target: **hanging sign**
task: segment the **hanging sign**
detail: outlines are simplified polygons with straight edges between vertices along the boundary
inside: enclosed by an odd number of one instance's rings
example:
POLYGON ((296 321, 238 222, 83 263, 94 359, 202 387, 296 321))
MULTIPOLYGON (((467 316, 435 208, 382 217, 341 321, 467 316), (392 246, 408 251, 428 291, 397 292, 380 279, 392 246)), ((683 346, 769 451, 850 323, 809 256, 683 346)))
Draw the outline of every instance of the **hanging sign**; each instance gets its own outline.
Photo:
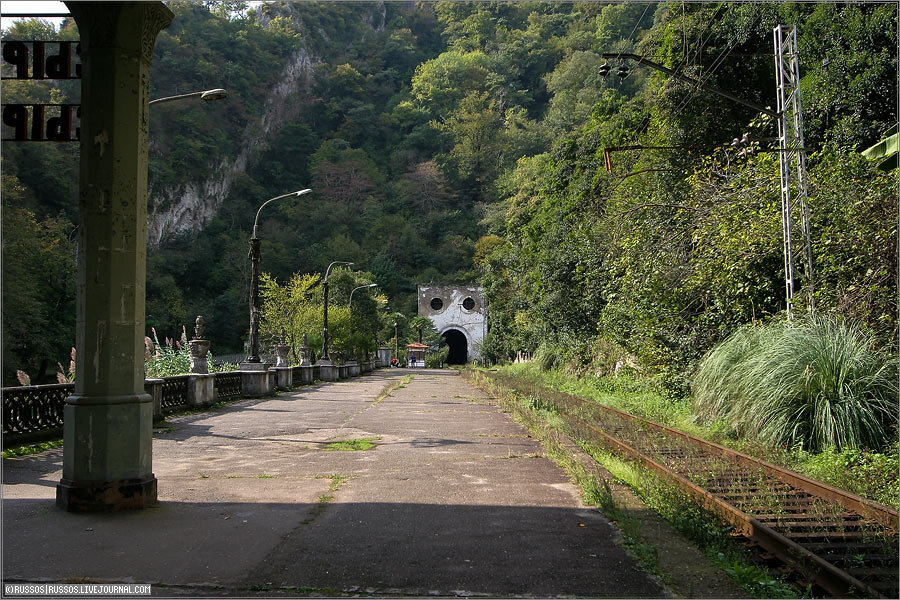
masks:
MULTIPOLYGON (((80 43, 75 41, 2 41, 2 80, 31 80, 80 79, 82 68, 79 58, 80 52, 80 43)), ((10 104, 2 106, 2 141, 78 141, 80 134, 80 120, 81 110, 79 104, 10 104)))
POLYGON ((40 41, 2 41, 2 50, 3 63, 2 72, 2 79, 31 80, 54 79, 79 79, 81 75, 81 66, 78 56, 80 52, 80 41, 60 41, 56 42, 40 41))
POLYGON ((80 127, 81 107, 77 104, 13 104, 3 106, 2 113, 3 134, 2 141, 51 141, 62 142, 80 140, 80 127))

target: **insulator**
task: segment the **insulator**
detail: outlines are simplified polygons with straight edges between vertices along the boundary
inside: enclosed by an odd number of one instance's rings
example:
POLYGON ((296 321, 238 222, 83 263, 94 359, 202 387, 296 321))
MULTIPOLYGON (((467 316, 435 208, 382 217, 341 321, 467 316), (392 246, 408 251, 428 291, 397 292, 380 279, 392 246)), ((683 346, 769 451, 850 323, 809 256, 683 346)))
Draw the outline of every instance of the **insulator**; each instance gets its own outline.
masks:
POLYGON ((603 77, 607 77, 609 75, 610 69, 610 65, 608 64, 602 64, 598 69, 598 74, 603 77))
POLYGON ((738 138, 734 138, 731 144, 732 147, 736 147, 740 145, 740 141, 738 138))
POLYGON ((628 67, 624 66, 620 66, 617 70, 616 75, 621 78, 625 78, 628 74, 628 67))

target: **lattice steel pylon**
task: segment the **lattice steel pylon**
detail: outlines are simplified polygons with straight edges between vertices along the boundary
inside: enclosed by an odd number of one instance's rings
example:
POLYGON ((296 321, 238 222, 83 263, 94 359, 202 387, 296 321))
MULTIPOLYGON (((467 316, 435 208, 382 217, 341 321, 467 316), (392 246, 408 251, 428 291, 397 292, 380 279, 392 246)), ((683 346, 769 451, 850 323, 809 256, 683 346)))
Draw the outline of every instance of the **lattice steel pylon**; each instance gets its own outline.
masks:
POLYGON ((800 214, 801 232, 805 249, 804 280, 804 291, 807 295, 809 310, 814 311, 814 293, 813 260, 809 221, 806 159, 799 88, 800 84, 796 30, 795 25, 777 25, 774 29, 774 43, 776 70, 776 93, 777 101, 780 174, 787 310, 788 319, 792 318, 794 291, 794 270, 792 241, 793 213, 797 208, 800 214), (792 202, 791 186, 796 186, 796 193, 792 202))

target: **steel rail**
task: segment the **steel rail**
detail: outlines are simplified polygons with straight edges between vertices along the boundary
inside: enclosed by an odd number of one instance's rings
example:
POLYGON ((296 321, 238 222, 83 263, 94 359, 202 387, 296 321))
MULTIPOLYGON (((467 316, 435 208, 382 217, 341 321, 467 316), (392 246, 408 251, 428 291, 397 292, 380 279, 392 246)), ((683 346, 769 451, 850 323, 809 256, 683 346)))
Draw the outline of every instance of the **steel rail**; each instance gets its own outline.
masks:
MULTIPOLYGON (((886 528, 896 531, 900 528, 898 511, 884 505, 807 477, 787 469, 757 458, 661 424, 600 404, 592 403, 602 410, 615 414, 622 418, 643 424, 662 432, 682 438, 713 453, 730 459, 744 465, 760 468, 768 474, 788 484, 803 490, 813 495, 835 502, 844 508, 876 521, 886 528)), ((581 403, 589 402, 576 396, 559 392, 581 403)))
POLYGON ((885 598, 881 593, 842 570, 744 512, 625 443, 573 415, 566 415, 601 437, 606 445, 640 461, 644 466, 676 484, 684 491, 696 499, 705 508, 721 516, 743 535, 754 541, 786 563, 794 566, 806 577, 820 586, 835 597, 845 597, 855 588, 871 598, 885 598))
MULTIPOLYGON (((666 439, 678 439, 703 455, 721 458, 742 468, 722 473, 732 481, 728 486, 719 479, 716 493, 706 489, 624 441, 569 412, 565 417, 598 438, 608 448, 636 459, 647 468, 677 485, 706 508, 719 515, 744 535, 834 596, 843 597, 855 591, 869 597, 886 597, 882 592, 790 538, 791 533, 798 538, 823 536, 814 531, 806 533, 793 531, 785 535, 760 521, 763 517, 778 524, 778 515, 750 515, 728 500, 739 501, 759 494, 762 483, 752 483, 745 469, 760 471, 789 488, 781 490, 769 486, 788 501, 784 504, 802 510, 812 505, 802 497, 791 491, 795 490, 810 497, 825 500, 883 527, 888 535, 896 535, 898 527, 898 511, 759 459, 661 424, 594 402, 573 395, 528 383, 529 387, 567 411, 576 407, 588 407, 613 416, 625 422, 655 431, 666 439)), ((793 530, 810 524, 814 525, 819 517, 791 514, 788 521, 779 524, 793 530)), ((516 391, 528 393, 511 377, 488 373, 491 379, 516 391)), ((655 448, 656 452, 667 458, 683 458, 686 452, 679 448, 655 448)), ((842 522, 828 524, 839 528, 859 526, 860 522, 851 520, 851 514, 842 522)), ((897 571, 886 568, 852 569, 860 573, 878 574, 897 571)), ((809 544, 823 549, 843 547, 839 542, 809 544)), ((828 532, 831 538, 853 538, 856 533, 828 532)))

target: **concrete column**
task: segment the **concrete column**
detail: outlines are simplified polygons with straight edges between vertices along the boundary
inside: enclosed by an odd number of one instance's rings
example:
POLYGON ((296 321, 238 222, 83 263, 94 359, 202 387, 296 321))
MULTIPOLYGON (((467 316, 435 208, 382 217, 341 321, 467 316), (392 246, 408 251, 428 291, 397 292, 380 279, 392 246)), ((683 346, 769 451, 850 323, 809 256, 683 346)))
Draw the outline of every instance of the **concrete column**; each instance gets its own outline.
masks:
MULTIPOLYGON (((274 370, 267 369, 265 370, 242 370, 242 396, 246 398, 258 398, 270 396, 274 393, 275 381, 275 374, 274 370)), ((265 364, 263 363, 254 363, 257 364, 265 364)), ((242 363, 242 365, 249 363, 242 363)))
POLYGON ((74 394, 67 399, 64 414, 64 452, 62 477, 57 487, 57 506, 72 511, 111 510, 146 507, 157 501, 157 481, 152 471, 152 397, 144 391, 144 355, 149 97, 150 60, 158 31, 168 26, 174 15, 160 2, 68 2, 67 6, 77 22, 81 38, 82 90, 79 202, 76 350, 77 376, 74 394))

